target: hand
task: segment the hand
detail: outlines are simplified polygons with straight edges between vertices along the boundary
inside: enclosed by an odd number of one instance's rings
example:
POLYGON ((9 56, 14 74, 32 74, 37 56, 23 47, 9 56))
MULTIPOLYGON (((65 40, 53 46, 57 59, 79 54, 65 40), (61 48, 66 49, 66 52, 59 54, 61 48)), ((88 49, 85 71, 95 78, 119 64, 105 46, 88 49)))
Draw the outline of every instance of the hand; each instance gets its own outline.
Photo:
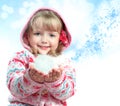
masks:
POLYGON ((58 69, 54 68, 46 75, 45 76, 45 82, 49 82, 48 83, 57 81, 58 80, 59 80, 62 75, 63 69, 61 68, 56 68, 58 69))
POLYGON ((40 83, 44 83, 44 73, 41 72, 34 68, 33 64, 30 64, 29 67, 30 67, 29 74, 32 80, 34 80, 36 82, 40 83))

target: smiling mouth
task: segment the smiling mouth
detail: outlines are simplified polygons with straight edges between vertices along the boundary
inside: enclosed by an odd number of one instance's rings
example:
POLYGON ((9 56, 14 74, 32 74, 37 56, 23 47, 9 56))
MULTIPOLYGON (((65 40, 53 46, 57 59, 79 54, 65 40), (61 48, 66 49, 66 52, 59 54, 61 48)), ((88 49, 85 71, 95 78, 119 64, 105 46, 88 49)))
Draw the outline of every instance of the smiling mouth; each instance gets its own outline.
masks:
POLYGON ((51 47, 49 46, 39 46, 40 49, 45 50, 49 49, 51 47))

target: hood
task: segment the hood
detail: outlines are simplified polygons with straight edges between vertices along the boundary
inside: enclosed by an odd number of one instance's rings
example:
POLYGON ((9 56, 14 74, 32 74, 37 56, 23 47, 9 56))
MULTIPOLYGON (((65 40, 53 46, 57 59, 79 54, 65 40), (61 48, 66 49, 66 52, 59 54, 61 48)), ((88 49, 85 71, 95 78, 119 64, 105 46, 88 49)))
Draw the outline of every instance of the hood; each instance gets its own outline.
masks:
POLYGON ((47 8, 42 8, 40 9, 39 9, 34 12, 33 13, 29 18, 22 31, 21 30, 20 39, 22 44, 25 49, 30 50, 30 48, 28 44, 28 40, 26 36, 26 32, 28 25, 29 22, 33 15, 38 12, 42 10, 50 10, 56 13, 61 20, 63 24, 63 29, 62 29, 66 34, 68 42, 67 46, 64 47, 65 50, 68 46, 69 48, 69 46, 71 42, 71 36, 65 23, 63 19, 60 14, 59 14, 54 10, 47 8))

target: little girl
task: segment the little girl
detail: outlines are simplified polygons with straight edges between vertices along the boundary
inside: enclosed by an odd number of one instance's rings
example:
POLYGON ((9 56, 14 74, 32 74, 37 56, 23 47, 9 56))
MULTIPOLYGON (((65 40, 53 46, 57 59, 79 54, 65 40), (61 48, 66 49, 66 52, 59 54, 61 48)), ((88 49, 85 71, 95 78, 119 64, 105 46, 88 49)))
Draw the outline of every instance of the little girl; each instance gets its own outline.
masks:
MULTIPOLYGON (((33 14, 28 21, 23 29, 23 30, 21 34, 21 39, 22 45, 26 49, 16 53, 14 57, 10 60, 8 66, 7 81, 7 85, 11 95, 9 98, 9 106, 67 106, 66 100, 69 98, 74 95, 75 89, 75 70, 72 64, 71 65, 71 60, 66 58, 62 55, 62 51, 64 50, 70 45, 71 41, 71 36, 67 29, 66 25, 60 15, 56 12, 50 9, 42 8, 33 13, 33 14), (57 68, 53 67, 48 74, 44 74, 42 71, 38 70, 34 67, 34 63, 36 58, 39 54, 42 54, 52 56, 58 58, 62 61, 57 68)), ((50 64, 46 64, 46 66, 50 64)))

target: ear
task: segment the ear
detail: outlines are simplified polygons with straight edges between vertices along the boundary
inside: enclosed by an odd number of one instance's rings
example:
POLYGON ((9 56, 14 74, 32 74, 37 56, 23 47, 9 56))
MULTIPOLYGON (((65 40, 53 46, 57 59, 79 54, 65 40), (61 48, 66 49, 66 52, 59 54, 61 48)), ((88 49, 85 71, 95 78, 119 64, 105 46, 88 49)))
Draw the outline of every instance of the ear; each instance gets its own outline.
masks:
POLYGON ((27 33, 24 33, 23 40, 23 42, 27 45, 29 45, 29 37, 27 33))

